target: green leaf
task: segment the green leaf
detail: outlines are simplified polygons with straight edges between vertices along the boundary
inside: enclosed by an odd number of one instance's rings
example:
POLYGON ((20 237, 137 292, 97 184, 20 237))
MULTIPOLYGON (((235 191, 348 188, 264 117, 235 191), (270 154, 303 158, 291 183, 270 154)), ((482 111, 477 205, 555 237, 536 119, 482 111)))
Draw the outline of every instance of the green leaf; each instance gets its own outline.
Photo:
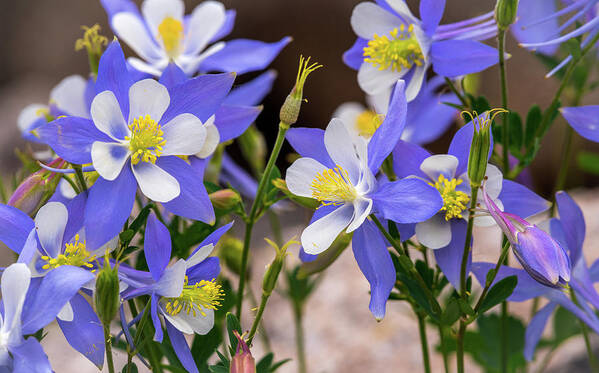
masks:
POLYGON ((459 306, 457 298, 451 297, 449 300, 441 318, 441 322, 446 325, 449 326, 453 325, 459 318, 461 314, 460 306, 459 306))
POLYGON ((540 107, 537 105, 535 105, 530 108, 526 118, 526 122, 524 138, 524 144, 527 149, 533 145, 535 134, 540 123, 541 122, 542 114, 540 107))
POLYGON ((241 336, 242 332, 241 324, 238 319, 235 315, 231 313, 226 313, 226 322, 230 345, 233 352, 237 349, 238 340, 233 333, 233 331, 237 331, 241 336))
POLYGON ((207 361, 214 353, 219 345, 222 341, 222 337, 221 324, 215 323, 214 327, 205 335, 200 335, 196 334, 194 337, 191 348, 191 352, 195 362, 199 366, 207 362, 207 361))
POLYGON ((512 154, 518 158, 521 157, 521 150, 524 140, 524 134, 522 122, 520 117, 518 113, 514 112, 509 112, 509 149, 512 154))
POLYGON ((269 373, 270 369, 270 367, 274 359, 274 355, 273 353, 269 353, 263 357, 256 365, 256 373, 269 373))
POLYGON ((135 363, 131 362, 131 363, 125 365, 122 370, 122 373, 138 373, 138 369, 135 363))
POLYGON ((579 59, 581 56, 581 51, 579 39, 573 38, 571 39, 562 44, 564 45, 569 53, 570 54, 571 54, 574 59, 579 59))
POLYGON ((499 281, 491 288, 482 302, 479 311, 481 313, 483 313, 502 302, 511 295, 516 286, 518 281, 517 276, 509 276, 499 281))
POLYGON ((573 336, 577 335, 581 333, 581 329, 579 321, 572 313, 559 306, 554 315, 553 323, 554 331, 554 338, 553 342, 556 347, 567 339, 573 336))
POLYGON ((587 152, 580 152, 577 156, 577 163, 579 168, 587 173, 599 175, 599 154, 595 153, 587 152))
MULTIPOLYGON (((438 315, 433 310, 433 305, 429 301, 424 289, 420 285, 414 278, 412 273, 404 271, 404 267, 398 262, 403 259, 394 253, 392 253, 392 257, 397 273, 397 279, 406 287, 409 294, 423 310, 435 320, 439 322, 438 315)), ((405 260, 408 258, 402 258, 405 260)))
POLYGON ((292 360, 288 358, 275 363, 271 365, 271 366, 269 370, 270 373, 274 372, 283 365, 292 360))

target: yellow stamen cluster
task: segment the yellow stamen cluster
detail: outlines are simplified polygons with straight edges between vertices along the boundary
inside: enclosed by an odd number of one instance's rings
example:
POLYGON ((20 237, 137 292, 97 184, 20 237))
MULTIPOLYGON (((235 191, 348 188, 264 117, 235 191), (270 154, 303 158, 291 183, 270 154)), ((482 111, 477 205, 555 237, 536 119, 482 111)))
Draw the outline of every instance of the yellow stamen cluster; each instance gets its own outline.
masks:
POLYGON ((163 132, 160 125, 159 125, 148 115, 135 118, 129 126, 132 134, 124 139, 129 142, 129 148, 132 154, 131 157, 132 164, 136 164, 141 161, 155 163, 157 158, 162 154, 162 147, 166 144, 166 140, 163 139, 163 132))
POLYGON ((445 211, 445 220, 447 221, 453 218, 462 218, 462 213, 467 207, 468 202, 470 201, 470 197, 463 191, 455 191, 456 187, 462 183, 462 179, 448 179, 443 175, 441 174, 436 182, 429 182, 429 184, 437 189, 440 193, 443 199, 443 206, 440 211, 445 211))
POLYGON ((185 276, 183 291, 179 297, 173 298, 165 298, 162 300, 165 310, 169 315, 174 316, 183 311, 188 315, 192 314, 194 318, 199 314, 206 316, 205 311, 210 309, 215 310, 221 306, 221 302, 225 294, 221 288, 221 285, 216 284, 215 280, 210 281, 202 280, 192 285, 188 284, 188 277, 185 276))
POLYGON ((103 47, 107 45, 108 41, 107 37, 99 34, 100 29, 100 25, 96 24, 91 27, 84 26, 80 27, 84 30, 84 34, 82 38, 76 40, 75 46, 75 50, 78 51, 85 48, 88 52, 96 54, 101 55, 103 47))
POLYGON ((357 117, 355 125, 358 132, 362 137, 370 138, 374 135, 375 131, 379 128, 383 121, 383 117, 375 112, 371 110, 365 110, 357 117))
POLYGON ((170 58, 175 58, 180 54, 181 50, 181 42, 183 38, 184 34, 184 28, 182 22, 174 18, 169 16, 170 17, 165 17, 158 27, 158 34, 163 43, 165 51, 170 58))
POLYGON ((79 239, 79 235, 75 235, 75 241, 71 243, 67 243, 63 254, 59 254, 57 258, 51 258, 48 256, 42 256, 41 259, 48 262, 41 267, 45 270, 54 269, 63 265, 69 265, 79 267, 88 268, 90 269, 94 267, 93 263, 96 259, 96 257, 91 255, 86 249, 86 241, 80 242, 79 239))
POLYGON ((406 31, 405 25, 402 24, 399 29, 395 27, 389 34, 389 36, 385 35, 380 36, 375 34, 363 51, 363 56, 366 57, 365 61, 382 70, 390 68, 394 71, 399 72, 404 68, 409 69, 414 65, 421 66, 425 60, 419 43, 414 34, 414 25, 410 24, 406 31))
POLYGON ((312 192, 312 197, 322 202, 323 205, 335 205, 340 203, 354 200, 357 196, 357 193, 350 180, 348 172, 340 166, 338 165, 333 169, 327 169, 316 175, 311 184, 312 192))

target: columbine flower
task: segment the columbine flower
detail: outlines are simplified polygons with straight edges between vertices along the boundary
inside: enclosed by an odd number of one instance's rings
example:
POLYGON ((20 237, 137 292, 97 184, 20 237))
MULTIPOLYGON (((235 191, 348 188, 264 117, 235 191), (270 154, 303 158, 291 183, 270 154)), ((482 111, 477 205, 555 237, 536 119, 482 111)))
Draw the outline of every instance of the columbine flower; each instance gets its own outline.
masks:
POLYGON ((593 142, 599 142, 599 105, 589 105, 587 106, 559 108, 561 113, 571 127, 581 136, 593 142))
POLYGON ((431 65, 437 74, 450 78, 481 71, 498 62, 498 55, 496 50, 477 41, 495 36, 497 28, 493 19, 493 12, 461 22, 438 26, 445 7, 445 1, 424 0, 420 2, 420 20, 413 16, 404 0, 391 1, 363 2, 355 6, 351 19, 352 28, 358 36, 356 43, 344 54, 344 62, 352 68, 358 70, 358 83, 366 93, 374 95, 386 90, 400 79, 407 80, 406 96, 408 101, 414 100, 420 90, 427 69, 431 65))
MULTIPOLYGON (((423 144, 431 142, 441 136, 453 121, 457 111, 454 107, 444 104, 445 102, 458 103, 457 97, 453 93, 438 94, 437 90, 443 83, 443 79, 437 76, 424 83, 422 89, 416 98, 408 104, 408 112, 406 120, 406 125, 400 139, 416 144, 423 144)), ((366 100, 368 107, 356 102, 348 102, 339 106, 332 116, 341 119, 347 126, 348 130, 353 137, 361 136, 368 140, 373 136, 375 131, 382 123, 387 112, 390 99, 391 89, 376 95, 367 95, 366 100)))
MULTIPOLYGON (((434 250, 436 260, 445 275, 452 284, 457 285, 459 281, 461 258, 466 232, 466 222, 470 214, 468 210, 471 202, 471 192, 467 169, 474 128, 489 125, 492 118, 492 113, 483 113, 456 132, 452 140, 447 154, 439 155, 432 155, 416 145, 401 141, 393 152, 395 173, 400 177, 414 176, 425 180, 436 188, 443 198, 443 207, 435 216, 423 222, 401 228, 406 233, 402 239, 406 239, 415 233, 419 241, 424 245, 434 250)), ((486 171, 486 188, 490 199, 502 209, 527 217, 545 210, 549 207, 548 202, 520 184, 504 179, 500 170, 492 165, 488 165, 486 171)), ((473 223, 478 226, 489 226, 495 224, 490 216, 476 216, 473 223)), ((477 203, 484 208, 485 202, 480 192, 477 197, 477 203)), ((492 155, 492 145, 488 156, 492 155)))
POLYGON ((19 115, 17 122, 18 127, 23 137, 30 141, 41 142, 34 131, 54 118, 63 115, 69 115, 89 118, 91 101, 88 100, 86 93, 93 89, 93 81, 85 79, 78 75, 72 75, 65 78, 50 91, 50 95, 49 104, 31 104, 24 108, 19 115))
POLYGON ((101 176, 90 189, 85 218, 86 229, 88 242, 97 247, 103 244, 120 232, 124 222, 130 215, 138 184, 143 194, 155 201, 162 202, 168 211, 181 216, 210 223, 214 221, 214 213, 203 185, 202 175, 196 171, 184 160, 176 156, 193 155, 212 145, 210 141, 219 141, 207 135, 207 126, 229 92, 234 79, 234 74, 217 74, 200 76, 168 89, 164 85, 152 80, 143 80, 133 83, 131 76, 128 72, 121 47, 114 41, 106 50, 100 61, 96 87, 96 95, 91 107, 92 120, 76 117, 60 118, 38 130, 41 138, 61 157, 71 163, 80 164, 92 163, 101 176))
POLYGON ((159 316, 164 318, 169 338, 178 357, 184 367, 190 372, 198 372, 183 333, 188 334, 207 334, 214 326, 214 311, 219 307, 224 294, 215 280, 220 271, 219 260, 215 257, 208 257, 221 236, 231 227, 231 223, 216 230, 199 245, 186 260, 180 259, 171 266, 167 266, 171 256, 171 238, 167 228, 158 220, 154 214, 150 214, 147 222, 144 245, 144 252, 150 273, 134 270, 123 264, 118 268, 129 288, 122 296, 127 299, 146 294, 151 295, 151 306, 150 310, 155 329, 154 341, 162 342, 163 330, 159 316))
POLYGON ((197 6, 190 15, 185 16, 184 2, 180 0, 145 0, 141 7, 141 14, 134 3, 129 0, 101 0, 102 4, 108 14, 111 26, 116 35, 127 43, 142 59, 132 57, 127 60, 135 69, 157 76, 166 68, 170 61, 174 61, 189 77, 199 71, 222 71, 243 73, 263 69, 277 56, 280 50, 292 40, 287 37, 278 42, 270 44, 248 39, 240 39, 208 45, 230 33, 233 27, 235 15, 234 11, 226 11, 223 5, 216 1, 206 1, 197 6))
POLYGON ((395 281, 395 270, 384 239, 372 221, 366 218, 373 212, 383 218, 402 223, 413 223, 428 219, 441 208, 442 202, 438 192, 432 187, 417 179, 403 179, 392 182, 377 181, 374 176, 399 139, 405 124, 407 105, 404 92, 404 82, 400 81, 396 86, 389 112, 380 127, 367 144, 365 139, 352 137, 341 119, 333 119, 324 131, 316 129, 290 129, 287 138, 302 157, 293 163, 287 171, 286 182, 289 191, 299 196, 317 199, 323 204, 316 211, 309 226, 302 232, 301 239, 304 253, 317 254, 326 250, 341 232, 354 232, 353 250, 358 264, 371 286, 371 299, 370 308, 376 318, 381 319, 385 313, 385 304, 395 281))
MULTIPOLYGON (((599 15, 597 9, 598 0, 583 0, 567 2, 563 1, 564 7, 558 10, 554 1, 530 0, 522 0, 520 4, 518 16, 519 20, 513 27, 514 33, 521 43, 521 46, 548 54, 554 54, 560 44, 569 40, 586 34, 581 43, 582 48, 586 47, 599 32, 599 15), (560 18, 564 18, 564 22, 560 26, 559 22, 560 18)), ((548 77, 553 75, 572 60, 571 54, 546 75, 548 77)))
MULTIPOLYGON (((0 319, 0 371, 19 372, 51 373, 52 369, 47 357, 40 344, 35 337, 24 338, 25 335, 31 335, 52 322, 65 303, 74 296, 82 285, 93 277, 90 273, 74 267, 66 266, 56 270, 34 285, 30 271, 24 263, 15 263, 6 268, 3 272, 1 280, 2 298, 3 307, 0 319)), ((103 345, 98 345, 97 350, 101 350, 102 360, 104 352, 103 345)), ((101 360, 99 366, 103 365, 101 360)))

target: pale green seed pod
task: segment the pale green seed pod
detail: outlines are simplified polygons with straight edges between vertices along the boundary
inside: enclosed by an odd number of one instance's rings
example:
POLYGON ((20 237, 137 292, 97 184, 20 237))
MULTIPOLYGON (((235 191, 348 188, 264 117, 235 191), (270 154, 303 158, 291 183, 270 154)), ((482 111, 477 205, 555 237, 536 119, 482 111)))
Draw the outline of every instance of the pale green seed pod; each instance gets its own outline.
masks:
POLYGON ((109 325, 116 315, 120 305, 120 295, 118 269, 116 266, 111 268, 109 263, 99 271, 96 277, 96 286, 94 294, 94 301, 97 314, 103 325, 109 325))
POLYGON ((495 18, 498 28, 502 30, 505 30, 516 21, 517 14, 518 8, 519 0, 498 0, 496 4, 495 11, 495 18))

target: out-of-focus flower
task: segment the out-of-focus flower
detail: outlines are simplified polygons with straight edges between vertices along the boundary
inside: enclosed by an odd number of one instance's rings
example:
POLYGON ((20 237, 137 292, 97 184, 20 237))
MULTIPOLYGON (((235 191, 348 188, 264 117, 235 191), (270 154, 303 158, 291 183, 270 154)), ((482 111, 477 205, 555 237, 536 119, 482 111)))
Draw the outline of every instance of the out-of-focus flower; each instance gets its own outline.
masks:
POLYGON ((395 281, 395 270, 384 239, 372 221, 367 219, 372 212, 384 218, 402 223, 413 223, 428 219, 442 207, 442 201, 438 192, 421 180, 407 178, 392 182, 378 182, 374 176, 399 140, 405 123, 407 105, 404 92, 404 82, 400 81, 396 86, 389 112, 380 127, 368 143, 361 137, 352 137, 341 119, 333 119, 324 132, 318 129, 298 128, 289 130, 287 138, 295 149, 302 157, 293 163, 286 173, 286 184, 290 192, 300 196, 319 200, 323 204, 316 211, 309 226, 301 233, 302 251, 312 255, 320 253, 327 249, 341 232, 354 232, 354 254, 361 269, 371 285, 371 312, 380 320, 384 315, 386 302, 395 281))
MULTIPOLYGON (((437 93, 438 88, 443 84, 443 78, 437 76, 424 83, 420 92, 414 100, 408 103, 408 110, 405 127, 400 139, 419 145, 428 143, 435 140, 444 133, 453 121, 457 113, 457 109, 443 103, 451 103, 458 104, 458 98, 453 93, 437 93)), ((361 136, 369 140, 376 130, 382 123, 387 112, 391 93, 391 88, 379 94, 365 96, 368 107, 356 102, 348 102, 339 106, 333 114, 333 118, 339 118, 345 123, 352 137, 361 136)))
POLYGON ((394 85, 399 78, 407 81, 406 94, 407 101, 411 101, 419 94, 427 69, 431 66, 438 75, 451 78, 481 71, 498 62, 498 54, 496 50, 477 41, 490 38, 496 35, 497 30, 492 11, 482 16, 451 24, 439 25, 445 6, 445 0, 421 0, 420 5, 420 20, 412 14, 404 0, 390 1, 364 2, 355 6, 351 19, 352 28, 358 36, 356 43, 344 54, 344 62, 352 68, 358 70, 358 84, 368 94, 375 95, 394 85))
POLYGON ((87 240, 94 246, 103 244, 120 232, 124 222, 130 215, 138 185, 143 193, 152 200, 163 203, 168 211, 184 217, 210 223, 214 221, 214 212, 203 184, 202 175, 178 156, 196 154, 218 140, 207 135, 207 127, 229 91, 234 80, 234 74, 229 73, 199 76, 174 87, 169 91, 164 85, 150 79, 133 82, 133 77, 128 73, 123 53, 118 42, 112 42, 100 60, 98 75, 95 86, 97 94, 93 101, 91 111, 93 120, 73 116, 60 118, 38 129, 39 136, 62 158, 74 164, 85 164, 92 163, 101 176, 90 189, 85 219, 88 234, 87 240))
POLYGON ((203 72, 216 71, 244 73, 266 68, 284 46, 290 42, 292 38, 286 37, 275 43, 267 43, 246 39, 238 39, 227 42, 215 42, 231 33, 235 19, 235 10, 225 10, 224 5, 216 1, 204 1, 194 9, 190 15, 186 15, 183 0, 145 0, 141 6, 141 14, 133 0, 100 0, 109 17, 111 26, 116 35, 133 49, 141 59, 132 57, 127 60, 131 66, 140 71, 157 76, 166 68, 170 61, 174 61, 187 75, 191 76, 199 70, 203 72))
POLYGON ((561 113, 571 127, 581 136, 593 142, 599 142, 599 105, 587 105, 589 106, 569 107, 560 108, 561 113))
MULTIPOLYGON (((60 175, 44 169, 41 169, 26 178, 16 189, 7 202, 7 204, 17 208, 31 216, 35 215, 41 206, 47 202, 53 195, 61 179, 60 175)), ((61 159, 56 159, 48 165, 62 167, 67 163, 61 159)))

